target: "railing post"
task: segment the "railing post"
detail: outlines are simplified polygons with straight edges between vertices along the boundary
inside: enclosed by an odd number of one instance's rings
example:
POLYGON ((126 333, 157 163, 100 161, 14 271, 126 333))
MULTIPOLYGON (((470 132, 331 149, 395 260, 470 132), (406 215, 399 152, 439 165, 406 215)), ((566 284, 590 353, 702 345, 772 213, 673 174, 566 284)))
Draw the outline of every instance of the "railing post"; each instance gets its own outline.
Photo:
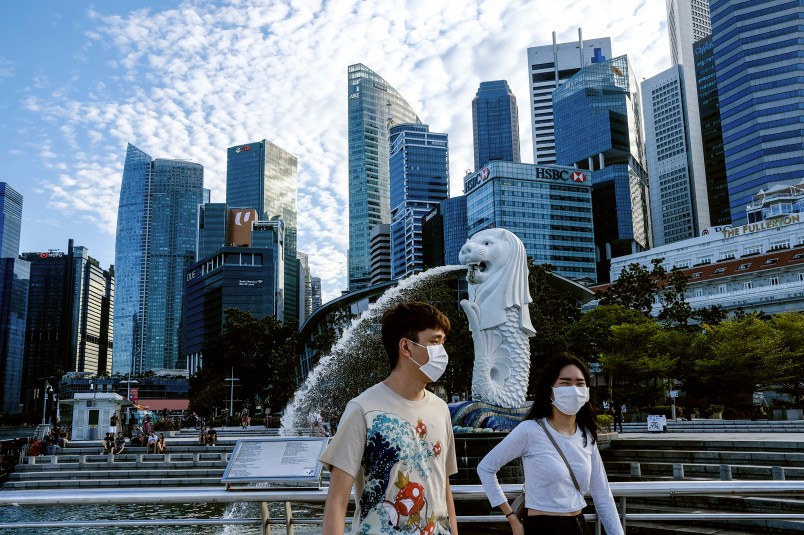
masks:
POLYGON ((721 480, 726 481, 731 481, 732 479, 732 473, 731 466, 729 465, 720 465, 720 476, 721 480))
POLYGON ((291 502, 286 501, 284 504, 285 506, 286 530, 287 535, 294 535, 295 531, 295 527, 292 523, 293 517, 292 506, 291 502))
POLYGON ((634 478, 641 478, 641 467, 639 462, 631 462, 630 465, 630 469, 631 477, 634 478))
POLYGON ((785 472, 784 467, 774 466, 772 468, 772 479, 775 480, 785 480, 785 472))
POLYGON ((684 479, 684 465, 681 463, 674 463, 673 466, 673 475, 674 479, 684 479))
POLYGON ((270 518, 269 504, 266 502, 260 502, 260 507, 263 527, 262 531, 263 535, 271 535, 271 526, 269 522, 270 518))
POLYGON ((627 529, 626 522, 626 497, 624 496, 620 498, 621 518, 621 522, 623 530, 623 533, 626 533, 627 529))

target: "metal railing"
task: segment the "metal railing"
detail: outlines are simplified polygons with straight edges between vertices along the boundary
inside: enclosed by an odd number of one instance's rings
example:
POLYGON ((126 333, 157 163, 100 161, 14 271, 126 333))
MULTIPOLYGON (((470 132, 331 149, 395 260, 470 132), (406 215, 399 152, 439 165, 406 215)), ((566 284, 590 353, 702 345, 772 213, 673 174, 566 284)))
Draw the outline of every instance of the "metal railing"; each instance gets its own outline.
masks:
MULTIPOLYGON (((285 533, 292 535, 296 525, 322 525, 321 517, 296 517, 292 509, 292 504, 324 504, 328 489, 286 489, 252 488, 228 491, 223 488, 200 488, 184 487, 164 489, 82 489, 15 491, 0 492, 0 510, 6 506, 55 505, 143 504, 174 504, 259 502, 263 518, 155 518, 128 520, 116 519, 93 519, 73 521, 58 520, 50 521, 0 522, 0 529, 25 529, 113 527, 254 525, 262 527, 263 533, 270 533, 272 526, 282 527, 285 533), (284 517, 271 518, 268 508, 269 503, 284 503, 284 517)), ((612 492, 618 502, 623 528, 633 521, 698 521, 721 522, 739 520, 775 520, 804 521, 804 514, 794 513, 701 512, 697 513, 627 513, 627 498, 696 496, 789 496, 804 493, 804 481, 651 481, 611 483, 612 492)), ((456 502, 486 502, 486 496, 480 485, 456 485, 451 488, 456 502)), ((459 525, 475 524, 506 523, 502 514, 458 516, 459 525)), ((521 491, 521 485, 503 485, 503 489, 510 499, 521 491)), ((595 522, 598 535, 601 528, 595 515, 586 515, 587 521, 595 522)))

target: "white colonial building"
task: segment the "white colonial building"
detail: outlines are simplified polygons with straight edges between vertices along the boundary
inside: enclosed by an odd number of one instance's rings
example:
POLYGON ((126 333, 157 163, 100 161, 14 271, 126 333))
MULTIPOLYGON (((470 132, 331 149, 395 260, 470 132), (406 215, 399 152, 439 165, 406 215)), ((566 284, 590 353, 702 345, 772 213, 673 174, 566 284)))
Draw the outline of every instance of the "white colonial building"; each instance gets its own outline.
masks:
MULTIPOLYGON (((686 297, 687 302, 695 309, 719 305, 730 311, 741 308, 748 312, 760 310, 768 314, 794 310, 804 310, 804 180, 796 186, 775 186, 766 191, 760 191, 747 208, 749 223, 739 226, 711 227, 702 231, 702 236, 662 246, 640 253, 612 259, 611 280, 616 281, 625 267, 636 262, 651 270, 651 261, 656 258, 663 258, 662 266, 668 271, 675 267, 681 269, 690 277, 686 297)), ((653 308, 657 315, 660 307, 658 301, 653 308)))

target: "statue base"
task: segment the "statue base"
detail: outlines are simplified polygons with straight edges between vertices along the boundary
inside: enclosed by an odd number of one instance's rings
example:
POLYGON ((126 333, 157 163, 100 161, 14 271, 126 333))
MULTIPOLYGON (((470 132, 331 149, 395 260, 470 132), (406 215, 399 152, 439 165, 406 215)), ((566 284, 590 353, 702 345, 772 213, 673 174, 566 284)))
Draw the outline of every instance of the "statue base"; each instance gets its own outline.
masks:
POLYGON ((530 408, 531 402, 527 402, 522 408, 509 408, 501 407, 480 401, 449 402, 449 407, 454 433, 479 433, 508 432, 514 429, 525 417, 530 408))

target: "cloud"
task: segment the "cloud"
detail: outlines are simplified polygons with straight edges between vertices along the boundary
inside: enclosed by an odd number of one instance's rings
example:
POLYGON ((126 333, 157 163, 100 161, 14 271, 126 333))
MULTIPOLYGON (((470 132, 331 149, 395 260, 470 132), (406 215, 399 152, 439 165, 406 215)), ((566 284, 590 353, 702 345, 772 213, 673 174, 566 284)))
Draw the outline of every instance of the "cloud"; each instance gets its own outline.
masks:
POLYGON ((162 11, 139 9, 120 16, 91 10, 87 49, 99 46, 115 58, 101 65, 108 72, 87 95, 77 97, 69 79, 58 89, 28 97, 26 107, 60 126, 53 131, 69 150, 50 159, 69 165, 45 185, 55 208, 76 212, 113 234, 125 146, 129 141, 156 157, 189 159, 205 165, 205 186, 211 188, 215 201, 224 201, 227 146, 266 138, 299 157, 298 196, 299 249, 308 253, 313 273, 323 279, 325 300, 335 297, 346 287, 347 209, 347 136, 346 69, 349 64, 363 62, 399 90, 433 131, 450 133, 451 192, 460 195, 464 170, 473 167, 471 103, 480 80, 507 79, 519 101, 523 156, 531 158, 527 47, 550 43, 553 29, 564 41, 577 39, 577 24, 584 23, 584 34, 593 37, 611 36, 616 54, 628 53, 640 76, 651 76, 668 66, 663 4, 623 0, 631 9, 612 9, 613 2, 582 0, 552 10, 547 0, 477 1, 386 0, 286 1, 232 0, 222 3, 188 1, 162 11))

